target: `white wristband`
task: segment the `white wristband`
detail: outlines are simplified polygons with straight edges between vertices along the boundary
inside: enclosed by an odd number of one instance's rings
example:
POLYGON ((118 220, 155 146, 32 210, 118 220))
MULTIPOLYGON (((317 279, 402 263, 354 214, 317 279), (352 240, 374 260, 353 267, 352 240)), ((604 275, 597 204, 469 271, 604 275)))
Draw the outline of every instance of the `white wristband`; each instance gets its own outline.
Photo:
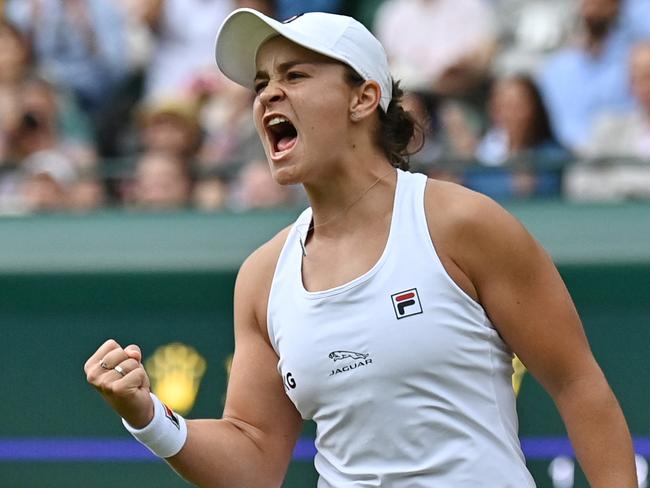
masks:
POLYGON ((150 393, 152 399, 154 403, 154 416, 151 422, 141 429, 136 429, 131 426, 122 418, 122 422, 124 426, 136 439, 150 450, 157 456, 163 458, 168 458, 178 453, 184 445, 187 438, 187 428, 185 418, 174 412, 152 393, 150 393))

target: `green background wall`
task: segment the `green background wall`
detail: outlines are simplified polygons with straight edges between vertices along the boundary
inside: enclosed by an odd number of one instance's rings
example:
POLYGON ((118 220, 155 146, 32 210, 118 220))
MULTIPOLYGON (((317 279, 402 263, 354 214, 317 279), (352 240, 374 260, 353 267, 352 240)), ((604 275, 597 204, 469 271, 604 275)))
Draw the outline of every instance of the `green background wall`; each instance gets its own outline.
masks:
MULTIPOLYGON (((0 363, 0 446, 36 438, 48 440, 113 439, 128 441, 118 419, 86 384, 82 367, 86 358, 106 338, 113 337, 123 344, 139 343, 146 354, 167 343, 178 341, 194 346, 209 363, 191 417, 220 416, 227 374, 226 363, 232 349, 232 290, 237 268, 247 254, 292 220, 298 211, 288 210, 283 212, 209 215, 189 213, 158 215, 111 213, 88 216, 52 216, 0 219, 0 325, 2 332, 0 363)), ((623 406, 634 436, 642 440, 650 438, 650 353, 650 205, 579 206, 556 203, 509 205, 510 209, 551 252, 577 304, 593 348, 623 406)), ((143 488, 187 486, 162 462, 138 459, 125 461, 15 460, 0 448, 0 488, 115 487, 127 481, 143 488)), ((522 438, 564 437, 564 429, 551 401, 531 377, 525 376, 518 402, 522 438)), ((316 477, 309 461, 293 462, 285 487, 315 487, 316 477)), ((537 458, 528 463, 540 487, 552 487, 547 470, 550 459, 537 458)), ((575 487, 588 486, 578 471, 575 487)), ((304 438, 313 437, 313 426, 306 424, 304 438)))

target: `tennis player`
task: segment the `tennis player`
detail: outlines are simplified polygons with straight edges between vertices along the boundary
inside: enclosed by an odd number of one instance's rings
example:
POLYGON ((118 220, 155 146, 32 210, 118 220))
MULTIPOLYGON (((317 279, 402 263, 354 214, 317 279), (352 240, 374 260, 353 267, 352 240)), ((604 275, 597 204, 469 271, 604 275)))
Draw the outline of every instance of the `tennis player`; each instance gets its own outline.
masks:
POLYGON ((415 131, 414 122, 400 106, 401 90, 392 80, 383 48, 367 29, 349 17, 312 12, 281 23, 248 8, 233 12, 219 30, 216 52, 218 65, 229 78, 255 90, 254 117, 275 180, 282 185, 303 184, 311 205, 293 224, 251 255, 241 267, 235 287, 235 351, 223 419, 185 420, 152 396, 138 346, 122 347, 110 339, 86 362, 87 377, 120 416, 129 431, 188 480, 202 487, 281 487, 304 418, 317 423, 315 466, 319 474, 318 488, 369 487, 409 488, 534 487, 518 442, 511 360, 514 351, 552 396, 564 420, 577 456, 593 488, 637 488, 632 443, 623 414, 590 349, 572 301, 550 258, 515 218, 491 200, 461 187, 406 171, 405 153, 415 131))

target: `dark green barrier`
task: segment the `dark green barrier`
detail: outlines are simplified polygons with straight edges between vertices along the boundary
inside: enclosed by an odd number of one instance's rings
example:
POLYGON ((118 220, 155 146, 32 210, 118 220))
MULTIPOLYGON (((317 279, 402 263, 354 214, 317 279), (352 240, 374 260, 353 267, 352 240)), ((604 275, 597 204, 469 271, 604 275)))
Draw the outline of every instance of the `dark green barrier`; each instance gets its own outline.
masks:
MULTIPOLYGON (((208 363, 190 417, 220 416, 227 373, 227 363, 232 350, 232 291, 237 265, 254 248, 295 216, 295 212, 268 214, 222 215, 103 215, 85 218, 59 217, 1 220, 0 267, 0 321, 2 328, 0 444, 20 446, 19 440, 72 441, 97 438, 128 440, 117 418, 85 382, 82 366, 87 356, 106 338, 114 337, 124 344, 137 341, 149 357, 159 346, 178 341, 193 346, 208 363)), ((577 303, 594 350, 624 408, 635 437, 650 438, 650 390, 647 378, 650 364, 647 346, 650 342, 650 302, 647 297, 650 286, 649 206, 579 207, 552 204, 511 207, 551 251, 577 303)), ((130 483, 144 488, 187 487, 164 463, 149 460, 75 461, 61 451, 58 459, 14 459, 0 448, 0 488, 112 487, 130 483)), ((522 438, 564 436, 564 429, 550 400, 532 378, 525 377, 519 399, 522 438)), ((316 477, 309 461, 293 462, 285 487, 315 487, 316 477)), ((550 458, 531 460, 530 466, 540 487, 553 487, 547 472, 550 458)), ((578 471, 575 487, 587 486, 578 471)), ((305 438, 313 435, 313 426, 306 426, 305 438)))

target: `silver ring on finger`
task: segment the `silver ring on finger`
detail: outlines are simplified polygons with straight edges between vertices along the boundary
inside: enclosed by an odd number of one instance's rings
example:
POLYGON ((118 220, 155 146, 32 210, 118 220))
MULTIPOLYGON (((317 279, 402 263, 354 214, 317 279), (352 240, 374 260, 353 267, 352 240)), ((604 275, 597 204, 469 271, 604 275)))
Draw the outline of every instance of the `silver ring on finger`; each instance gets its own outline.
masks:
POLYGON ((123 377, 126 375, 126 371, 119 365, 118 365, 113 368, 118 374, 123 377))

